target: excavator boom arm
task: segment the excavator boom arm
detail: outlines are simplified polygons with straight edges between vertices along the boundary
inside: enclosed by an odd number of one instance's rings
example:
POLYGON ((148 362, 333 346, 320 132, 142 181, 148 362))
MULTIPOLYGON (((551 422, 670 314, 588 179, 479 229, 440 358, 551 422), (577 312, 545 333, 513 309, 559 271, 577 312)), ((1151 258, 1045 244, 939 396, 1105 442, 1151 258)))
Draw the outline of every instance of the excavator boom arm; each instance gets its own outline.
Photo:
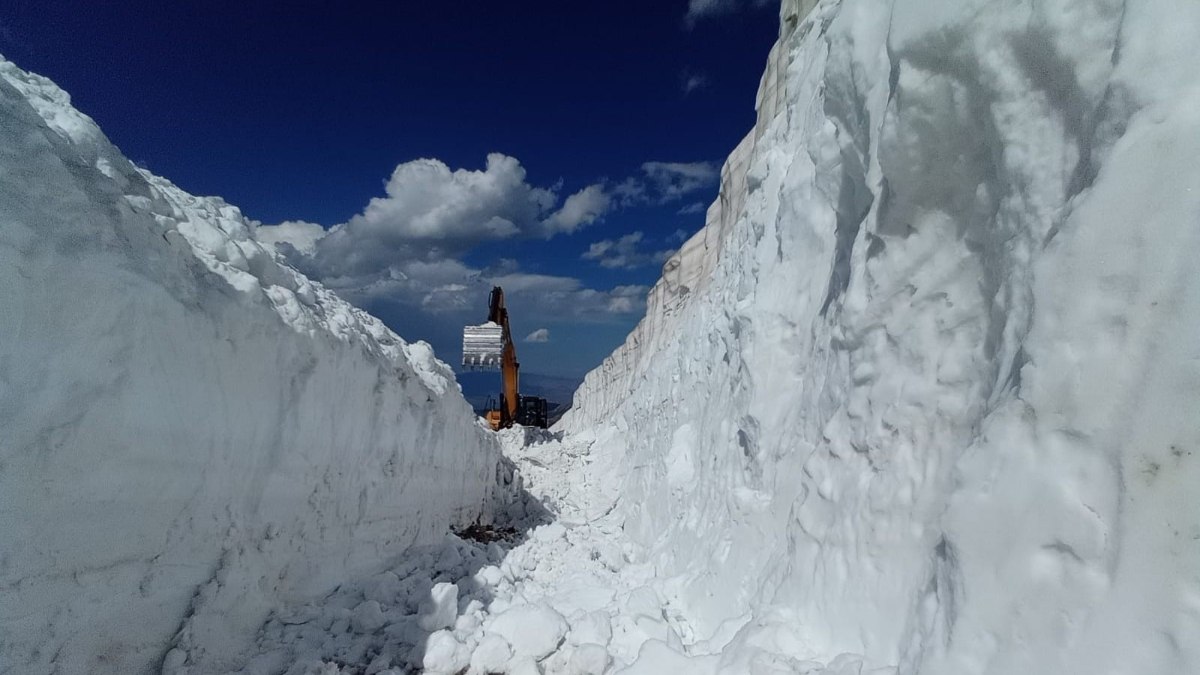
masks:
POLYGON ((489 406, 486 416, 493 429, 497 430, 510 427, 515 423, 545 428, 548 422, 546 398, 532 396, 524 397, 519 394, 519 366, 502 289, 498 286, 493 288, 489 301, 488 321, 480 326, 464 326, 463 339, 463 367, 470 369, 500 369, 502 376, 502 386, 499 404, 494 410, 489 406))
POLYGON ((519 402, 519 364, 511 334, 507 309, 504 302, 503 288, 497 286, 492 289, 489 304, 489 321, 497 324, 501 327, 502 341, 502 349, 500 366, 502 377, 502 395, 500 403, 501 428, 509 427, 517 418, 519 402))

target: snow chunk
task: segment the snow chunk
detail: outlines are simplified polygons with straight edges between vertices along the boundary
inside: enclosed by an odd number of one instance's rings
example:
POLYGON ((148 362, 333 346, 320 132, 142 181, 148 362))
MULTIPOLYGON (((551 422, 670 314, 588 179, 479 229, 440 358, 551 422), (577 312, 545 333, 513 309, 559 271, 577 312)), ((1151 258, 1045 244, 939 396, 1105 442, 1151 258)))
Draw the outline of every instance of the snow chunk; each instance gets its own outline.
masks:
POLYGON ((552 653, 559 646, 568 629, 568 624, 559 613, 544 605, 519 605, 508 610, 493 619, 486 627, 487 632, 501 636, 509 643, 517 657, 528 657, 538 660, 552 653))
POLYGON ((488 634, 482 638, 472 654, 470 660, 470 667, 475 671, 481 673, 496 673, 503 672, 512 656, 512 650, 508 642, 497 634, 488 634))
POLYGON ((444 548, 434 568, 438 571, 452 574, 458 571, 463 562, 463 558, 457 547, 453 545, 447 545, 444 548))
POLYGON ((430 598, 423 603, 419 611, 419 624, 422 629, 432 631, 453 626, 457 615, 458 605, 458 587, 455 583, 436 583, 430 591, 430 598))
POLYGON ((588 613, 571 622, 571 626, 568 640, 575 645, 595 644, 603 646, 608 645, 612 638, 611 618, 607 612, 602 610, 597 610, 588 613))
POLYGON ((544 544, 565 537, 566 529, 562 524, 557 521, 537 528, 533 531, 533 537, 544 544))
POLYGON ((426 644, 422 665, 426 672, 441 674, 456 674, 468 666, 470 658, 470 654, 463 644, 457 641, 449 631, 441 630, 430 635, 426 644))
POLYGON ((369 600, 374 600, 382 605, 394 603, 402 587, 398 577, 394 572, 388 571, 373 578, 366 586, 364 590, 364 596, 369 600))
POLYGON ((587 644, 575 648, 568 662, 566 670, 568 675, 603 675, 610 661, 610 656, 605 648, 596 644, 587 644))
POLYGON ((355 632, 362 633, 372 633, 385 624, 386 620, 381 609, 380 603, 374 600, 367 600, 355 607, 351 621, 355 632))
POLYGON ((498 566, 488 565, 479 569, 475 574, 473 578, 480 588, 489 588, 497 586, 503 580, 503 573, 498 566))

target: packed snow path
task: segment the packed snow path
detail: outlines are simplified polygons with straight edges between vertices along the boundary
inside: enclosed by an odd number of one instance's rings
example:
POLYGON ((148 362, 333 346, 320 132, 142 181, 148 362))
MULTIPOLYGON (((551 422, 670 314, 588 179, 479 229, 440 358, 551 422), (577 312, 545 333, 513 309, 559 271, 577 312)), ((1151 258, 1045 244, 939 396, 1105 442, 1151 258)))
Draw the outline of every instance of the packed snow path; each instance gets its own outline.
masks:
MULTIPOLYGON (((675 634, 654 590, 648 587, 654 570, 631 561, 631 551, 620 544, 620 524, 611 513, 595 515, 589 495, 587 446, 561 441, 561 435, 518 428, 500 433, 503 445, 526 489, 525 501, 516 503, 509 514, 514 529, 508 537, 488 543, 450 534, 442 545, 414 552, 391 570, 366 580, 345 584, 323 602, 280 609, 262 629, 258 642, 261 653, 243 672, 374 674, 416 672, 528 673, 545 672, 602 673, 634 661, 641 645, 651 638, 668 639, 675 634)), ((166 672, 173 671, 172 658, 182 665, 185 653, 169 655, 166 672)))
MULTIPOLYGON (((289 675, 391 675, 420 672, 447 673, 715 673, 734 665, 721 662, 720 644, 693 643, 688 622, 663 600, 664 581, 625 538, 609 486, 594 481, 594 465, 604 460, 590 454, 590 443, 563 438, 561 434, 519 428, 501 432, 502 445, 515 467, 514 481, 524 484, 523 501, 515 502, 510 514, 513 531, 502 526, 448 536, 442 545, 414 551, 391 569, 368 579, 349 581, 319 602, 278 608, 257 636, 258 653, 241 672, 247 675, 285 672, 289 675), (487 542, 489 533, 508 537, 487 542)), ((761 664, 783 672, 838 674, 861 672, 861 659, 844 654, 827 664, 790 660, 761 664)), ((187 654, 178 649, 167 655, 164 673, 187 673, 187 654)), ((725 641, 742 626, 742 621, 725 633, 725 641)))

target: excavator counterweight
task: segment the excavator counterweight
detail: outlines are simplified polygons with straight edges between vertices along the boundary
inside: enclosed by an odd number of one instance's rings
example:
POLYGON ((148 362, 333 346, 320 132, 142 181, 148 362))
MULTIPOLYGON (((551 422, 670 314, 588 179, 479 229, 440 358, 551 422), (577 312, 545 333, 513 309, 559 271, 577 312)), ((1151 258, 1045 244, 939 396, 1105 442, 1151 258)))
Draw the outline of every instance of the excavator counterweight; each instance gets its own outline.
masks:
POLYGON ((493 288, 489 301, 488 321, 482 325, 464 327, 463 338, 463 366, 468 369, 500 370, 502 377, 502 390, 495 409, 489 404, 486 416, 493 430, 511 427, 514 423, 529 426, 546 427, 548 419, 547 402, 542 397, 524 396, 519 395, 519 367, 509 325, 508 312, 505 306, 503 291, 499 286, 493 288))

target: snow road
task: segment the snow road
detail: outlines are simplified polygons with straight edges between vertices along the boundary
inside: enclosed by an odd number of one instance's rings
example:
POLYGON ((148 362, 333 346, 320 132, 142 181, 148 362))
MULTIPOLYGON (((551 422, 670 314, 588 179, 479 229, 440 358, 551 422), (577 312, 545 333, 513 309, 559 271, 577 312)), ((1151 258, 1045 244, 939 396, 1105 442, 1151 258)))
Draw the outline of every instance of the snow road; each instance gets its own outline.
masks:
POLYGON ((397 673, 419 668, 428 672, 538 672, 538 660, 545 672, 602 673, 611 665, 630 664, 648 639, 670 640, 675 634, 655 591, 648 587, 655 570, 631 560, 632 549, 621 541, 620 525, 610 513, 591 518, 599 505, 588 481, 588 446, 561 440, 561 435, 518 428, 499 434, 506 454, 516 465, 518 482, 524 478, 527 500, 509 511, 517 536, 490 543, 449 535, 442 545, 419 550, 391 570, 361 582, 345 584, 321 603, 280 608, 262 628, 258 642, 261 652, 242 673, 286 672, 290 674, 397 673))
MULTIPOLYGON (((583 675, 607 673, 717 673, 742 664, 724 663, 720 652, 746 620, 732 622, 711 641, 694 642, 688 620, 668 603, 670 579, 661 579, 653 565, 638 558, 637 548, 624 537, 615 497, 598 478, 609 453, 592 454, 592 441, 531 429, 516 428, 499 433, 503 450, 515 467, 514 481, 524 486, 525 501, 514 504, 509 514, 516 531, 493 543, 449 534, 442 544, 414 551, 389 570, 372 577, 345 583, 322 601, 276 608, 257 636, 258 653, 240 673, 246 675, 285 672, 289 675, 397 675, 414 671, 432 673, 534 673, 583 675)), ((832 675, 861 672, 862 660, 852 655, 842 655, 826 665, 816 661, 775 663, 787 672, 832 675)), ((182 653, 169 654, 163 673, 186 674, 182 653)))

